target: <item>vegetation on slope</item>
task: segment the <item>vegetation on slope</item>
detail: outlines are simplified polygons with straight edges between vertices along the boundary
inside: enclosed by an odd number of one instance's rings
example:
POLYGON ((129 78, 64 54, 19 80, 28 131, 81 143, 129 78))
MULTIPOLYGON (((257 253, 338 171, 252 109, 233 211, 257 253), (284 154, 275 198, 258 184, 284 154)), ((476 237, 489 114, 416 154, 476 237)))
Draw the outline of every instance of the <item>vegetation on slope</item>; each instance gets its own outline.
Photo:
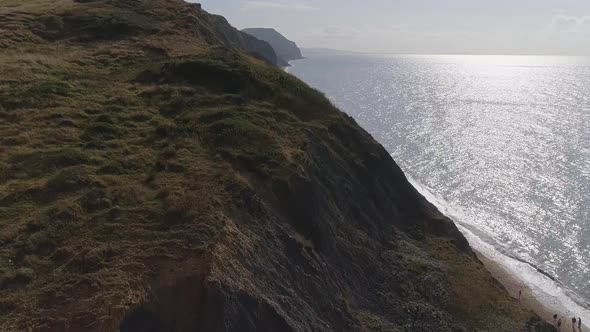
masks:
POLYGON ((26 0, 0 0, 0 211, 0 326, 7 331, 189 331, 193 330, 232 331, 316 330, 321 331, 385 330, 521 330, 533 315, 520 309, 482 267, 455 228, 417 195, 387 153, 349 118, 331 105, 322 95, 291 76, 243 53, 243 45, 232 43, 232 28, 193 5, 178 0, 26 0))

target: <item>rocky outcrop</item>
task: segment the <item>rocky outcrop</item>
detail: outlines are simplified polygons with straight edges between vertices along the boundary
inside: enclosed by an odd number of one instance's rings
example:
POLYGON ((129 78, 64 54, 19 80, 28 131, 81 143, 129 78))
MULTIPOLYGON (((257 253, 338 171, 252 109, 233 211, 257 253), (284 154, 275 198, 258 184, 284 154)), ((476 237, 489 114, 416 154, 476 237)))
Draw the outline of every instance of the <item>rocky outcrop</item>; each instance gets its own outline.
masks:
POLYGON ((289 40, 275 30, 271 28, 248 28, 241 31, 267 42, 272 46, 276 53, 278 57, 288 64, 289 61, 294 60, 302 59, 302 55, 300 50, 295 42, 289 40))

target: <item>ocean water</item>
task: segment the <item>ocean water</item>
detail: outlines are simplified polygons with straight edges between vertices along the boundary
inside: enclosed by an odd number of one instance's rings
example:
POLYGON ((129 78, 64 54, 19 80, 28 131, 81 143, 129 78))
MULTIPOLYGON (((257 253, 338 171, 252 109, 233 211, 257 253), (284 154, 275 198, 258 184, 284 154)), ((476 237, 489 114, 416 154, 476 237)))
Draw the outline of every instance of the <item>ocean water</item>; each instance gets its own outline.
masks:
POLYGON ((324 93, 340 108, 352 116, 388 150, 417 188, 455 221, 474 246, 512 271, 544 301, 567 314, 582 316, 585 322, 590 321, 590 178, 590 57, 480 56, 320 55, 310 55, 307 59, 294 62, 290 72, 324 93))

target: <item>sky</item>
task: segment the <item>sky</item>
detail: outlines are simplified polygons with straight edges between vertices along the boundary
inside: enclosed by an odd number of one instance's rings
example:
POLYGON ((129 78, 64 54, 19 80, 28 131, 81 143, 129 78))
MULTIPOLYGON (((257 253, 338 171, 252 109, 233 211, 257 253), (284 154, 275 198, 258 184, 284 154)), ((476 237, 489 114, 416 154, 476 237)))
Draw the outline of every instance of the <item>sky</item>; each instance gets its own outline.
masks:
POLYGON ((225 16, 231 24, 240 29, 250 27, 273 27, 303 48, 326 48, 373 53, 448 54, 493 54, 590 55, 590 0, 383 0, 206 0, 200 0, 205 10, 225 16))

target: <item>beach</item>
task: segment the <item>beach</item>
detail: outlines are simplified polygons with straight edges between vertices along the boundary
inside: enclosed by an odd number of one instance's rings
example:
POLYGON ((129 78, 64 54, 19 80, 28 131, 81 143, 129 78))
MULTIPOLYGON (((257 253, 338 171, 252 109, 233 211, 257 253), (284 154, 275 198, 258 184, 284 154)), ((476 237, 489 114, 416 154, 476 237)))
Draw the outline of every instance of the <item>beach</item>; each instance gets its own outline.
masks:
MULTIPOLYGON (((486 268, 504 287, 515 300, 518 301, 519 295, 519 291, 521 291, 520 305, 534 312, 547 322, 553 324, 553 315, 558 314, 562 319, 561 331, 572 331, 572 316, 565 315, 570 311, 564 306, 556 305, 556 303, 548 303, 536 295, 532 288, 525 283, 519 276, 511 272, 500 263, 481 252, 476 250, 476 255, 482 262, 486 268)), ((589 331, 587 324, 582 324, 582 331, 589 331)), ((576 332, 578 331, 576 322, 576 332)))
MULTIPOLYGON (((522 291, 520 304, 524 307, 534 312, 545 321, 553 324, 553 315, 558 314, 562 319, 562 326, 561 331, 571 331, 571 319, 581 317, 583 322, 582 331, 590 331, 588 324, 590 320, 590 311, 582 305, 583 299, 577 302, 572 299, 576 296, 555 278, 545 272, 539 270, 529 263, 514 258, 497 247, 487 242, 475 233, 476 229, 471 226, 459 211, 451 207, 447 201, 435 195, 428 189, 407 174, 409 180, 418 191, 443 214, 452 219, 467 240, 478 258, 497 281, 501 283, 513 298, 518 301, 519 291, 522 291)), ((577 328, 574 332, 578 332, 577 328)))

